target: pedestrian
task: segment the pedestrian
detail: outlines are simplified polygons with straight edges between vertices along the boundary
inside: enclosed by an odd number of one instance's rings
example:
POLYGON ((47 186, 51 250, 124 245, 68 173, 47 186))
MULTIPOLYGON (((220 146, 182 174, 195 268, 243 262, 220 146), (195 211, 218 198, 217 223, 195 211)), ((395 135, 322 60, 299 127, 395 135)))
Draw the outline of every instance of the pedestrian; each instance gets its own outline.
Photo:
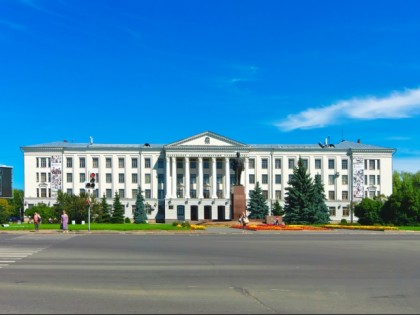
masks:
POLYGON ((244 212, 243 211, 240 217, 240 219, 239 219, 242 224, 242 229, 245 230, 246 228, 247 223, 249 223, 249 219, 248 218, 244 212))
POLYGON ((41 220, 41 216, 36 212, 35 211, 33 219, 35 228, 35 231, 39 231, 39 227, 41 220))
POLYGON ((279 218, 277 215, 275 218, 275 222, 274 223, 275 225, 279 225, 279 218))
POLYGON ((61 222, 60 227, 63 231, 65 233, 69 232, 68 231, 68 216, 65 209, 64 211, 63 209, 61 217, 61 222))

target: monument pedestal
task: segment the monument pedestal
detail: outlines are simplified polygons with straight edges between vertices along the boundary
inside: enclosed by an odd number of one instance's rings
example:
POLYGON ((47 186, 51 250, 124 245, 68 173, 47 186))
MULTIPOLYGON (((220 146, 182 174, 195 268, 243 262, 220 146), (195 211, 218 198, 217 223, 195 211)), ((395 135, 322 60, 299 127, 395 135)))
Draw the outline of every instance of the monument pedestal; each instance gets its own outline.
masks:
POLYGON ((246 213, 246 202, 245 187, 241 185, 234 185, 232 189, 232 197, 231 195, 233 214, 233 218, 234 220, 238 220, 242 213, 242 212, 246 213))

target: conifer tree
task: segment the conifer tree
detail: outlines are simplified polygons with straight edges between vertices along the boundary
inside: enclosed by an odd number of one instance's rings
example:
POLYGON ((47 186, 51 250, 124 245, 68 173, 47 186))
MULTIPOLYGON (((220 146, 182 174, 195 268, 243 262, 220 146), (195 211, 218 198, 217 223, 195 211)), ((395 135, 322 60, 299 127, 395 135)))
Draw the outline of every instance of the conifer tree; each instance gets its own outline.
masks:
POLYGON ((259 186, 259 182, 257 182, 254 190, 250 191, 250 200, 248 204, 249 218, 258 219, 263 219, 267 216, 269 212, 269 208, 266 202, 266 199, 262 193, 261 187, 259 186))
POLYGON ((143 197, 141 188, 139 186, 138 190, 136 202, 136 206, 134 212, 134 223, 138 224, 141 223, 147 223, 147 215, 145 209, 144 199, 143 197))
POLYGON ((102 215, 101 222, 104 223, 111 223, 111 213, 109 204, 107 202, 105 194, 104 194, 101 201, 101 205, 102 215))
POLYGON ((315 224, 326 224, 330 222, 330 217, 329 210, 325 202, 326 200, 324 191, 324 187, 322 183, 320 174, 315 176, 313 202, 314 206, 314 213, 312 218, 309 218, 310 223, 315 224))
POLYGON ((121 204, 119 195, 116 191, 113 203, 113 209, 111 221, 113 223, 124 223, 124 206, 121 204))
POLYGON ((272 212, 272 215, 277 216, 283 216, 285 212, 284 211, 278 200, 276 200, 276 202, 274 204, 272 212))
POLYGON ((311 218, 314 214, 314 207, 313 203, 314 195, 314 187, 312 179, 308 173, 307 175, 307 170, 303 163, 303 161, 300 157, 298 161, 298 166, 294 168, 293 173, 286 189, 285 208, 284 206, 285 213, 284 222, 288 224, 292 223, 295 224, 310 224, 312 220, 311 218))

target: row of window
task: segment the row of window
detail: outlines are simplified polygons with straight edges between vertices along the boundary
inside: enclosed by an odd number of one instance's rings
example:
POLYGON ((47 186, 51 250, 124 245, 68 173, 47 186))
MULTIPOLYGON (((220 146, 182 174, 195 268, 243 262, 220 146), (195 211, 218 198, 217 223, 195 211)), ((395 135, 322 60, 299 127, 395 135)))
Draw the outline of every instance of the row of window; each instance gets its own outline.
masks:
MULTIPOLYGON (((364 168, 371 170, 380 169, 380 159, 366 159, 364 162, 364 168)), ((42 167, 41 168, 51 167, 51 158, 43 158, 36 158, 36 168, 42 167)), ((295 169, 297 159, 293 158, 288 158, 288 169, 295 169)), ((274 165, 275 169, 282 169, 282 158, 274 158, 274 165)), ((261 158, 261 169, 268 169, 269 158, 261 158)), ((66 157, 66 168, 73 168, 73 157, 66 157)), ((79 168, 86 168, 86 157, 79 157, 79 168)), ((99 157, 92 157, 92 168, 99 168, 99 157)), ((335 169, 336 159, 328 159, 328 169, 335 169)), ((344 170, 348 169, 348 160, 344 158, 341 162, 341 169, 344 170)), ((112 158, 105 158, 105 168, 112 168, 112 158)), ((118 158, 118 168, 125 168, 125 158, 118 158)), ((131 158, 131 168, 138 168, 138 158, 131 158)), ((151 168, 151 158, 144 158, 144 168, 151 168)), ((315 169, 322 169, 322 159, 315 159, 315 169)), ((177 159, 177 168, 181 169, 184 168, 184 159, 177 159)), ((255 169, 255 158, 249 158, 249 169, 255 169)), ((216 163, 217 169, 223 169, 223 160, 217 158, 216 163)), ((195 169, 197 166, 197 159, 190 159, 190 168, 195 169)), ((203 159, 203 168, 210 168, 210 159, 203 159)), ((164 167, 164 159, 158 158, 157 167, 163 169, 164 167)), ((308 159, 302 159, 304 167, 308 169, 308 159)), ((230 160, 230 168, 232 169, 233 160, 230 160)))

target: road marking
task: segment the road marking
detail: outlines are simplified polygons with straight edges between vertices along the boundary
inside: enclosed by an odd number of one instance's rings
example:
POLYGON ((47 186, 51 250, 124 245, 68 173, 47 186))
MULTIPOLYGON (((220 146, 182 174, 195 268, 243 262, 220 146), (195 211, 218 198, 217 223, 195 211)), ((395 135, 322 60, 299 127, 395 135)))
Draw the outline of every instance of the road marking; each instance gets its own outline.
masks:
POLYGON ((0 247, 0 269, 18 261, 44 249, 45 248, 30 248, 24 247, 26 248, 8 247, 0 247))

